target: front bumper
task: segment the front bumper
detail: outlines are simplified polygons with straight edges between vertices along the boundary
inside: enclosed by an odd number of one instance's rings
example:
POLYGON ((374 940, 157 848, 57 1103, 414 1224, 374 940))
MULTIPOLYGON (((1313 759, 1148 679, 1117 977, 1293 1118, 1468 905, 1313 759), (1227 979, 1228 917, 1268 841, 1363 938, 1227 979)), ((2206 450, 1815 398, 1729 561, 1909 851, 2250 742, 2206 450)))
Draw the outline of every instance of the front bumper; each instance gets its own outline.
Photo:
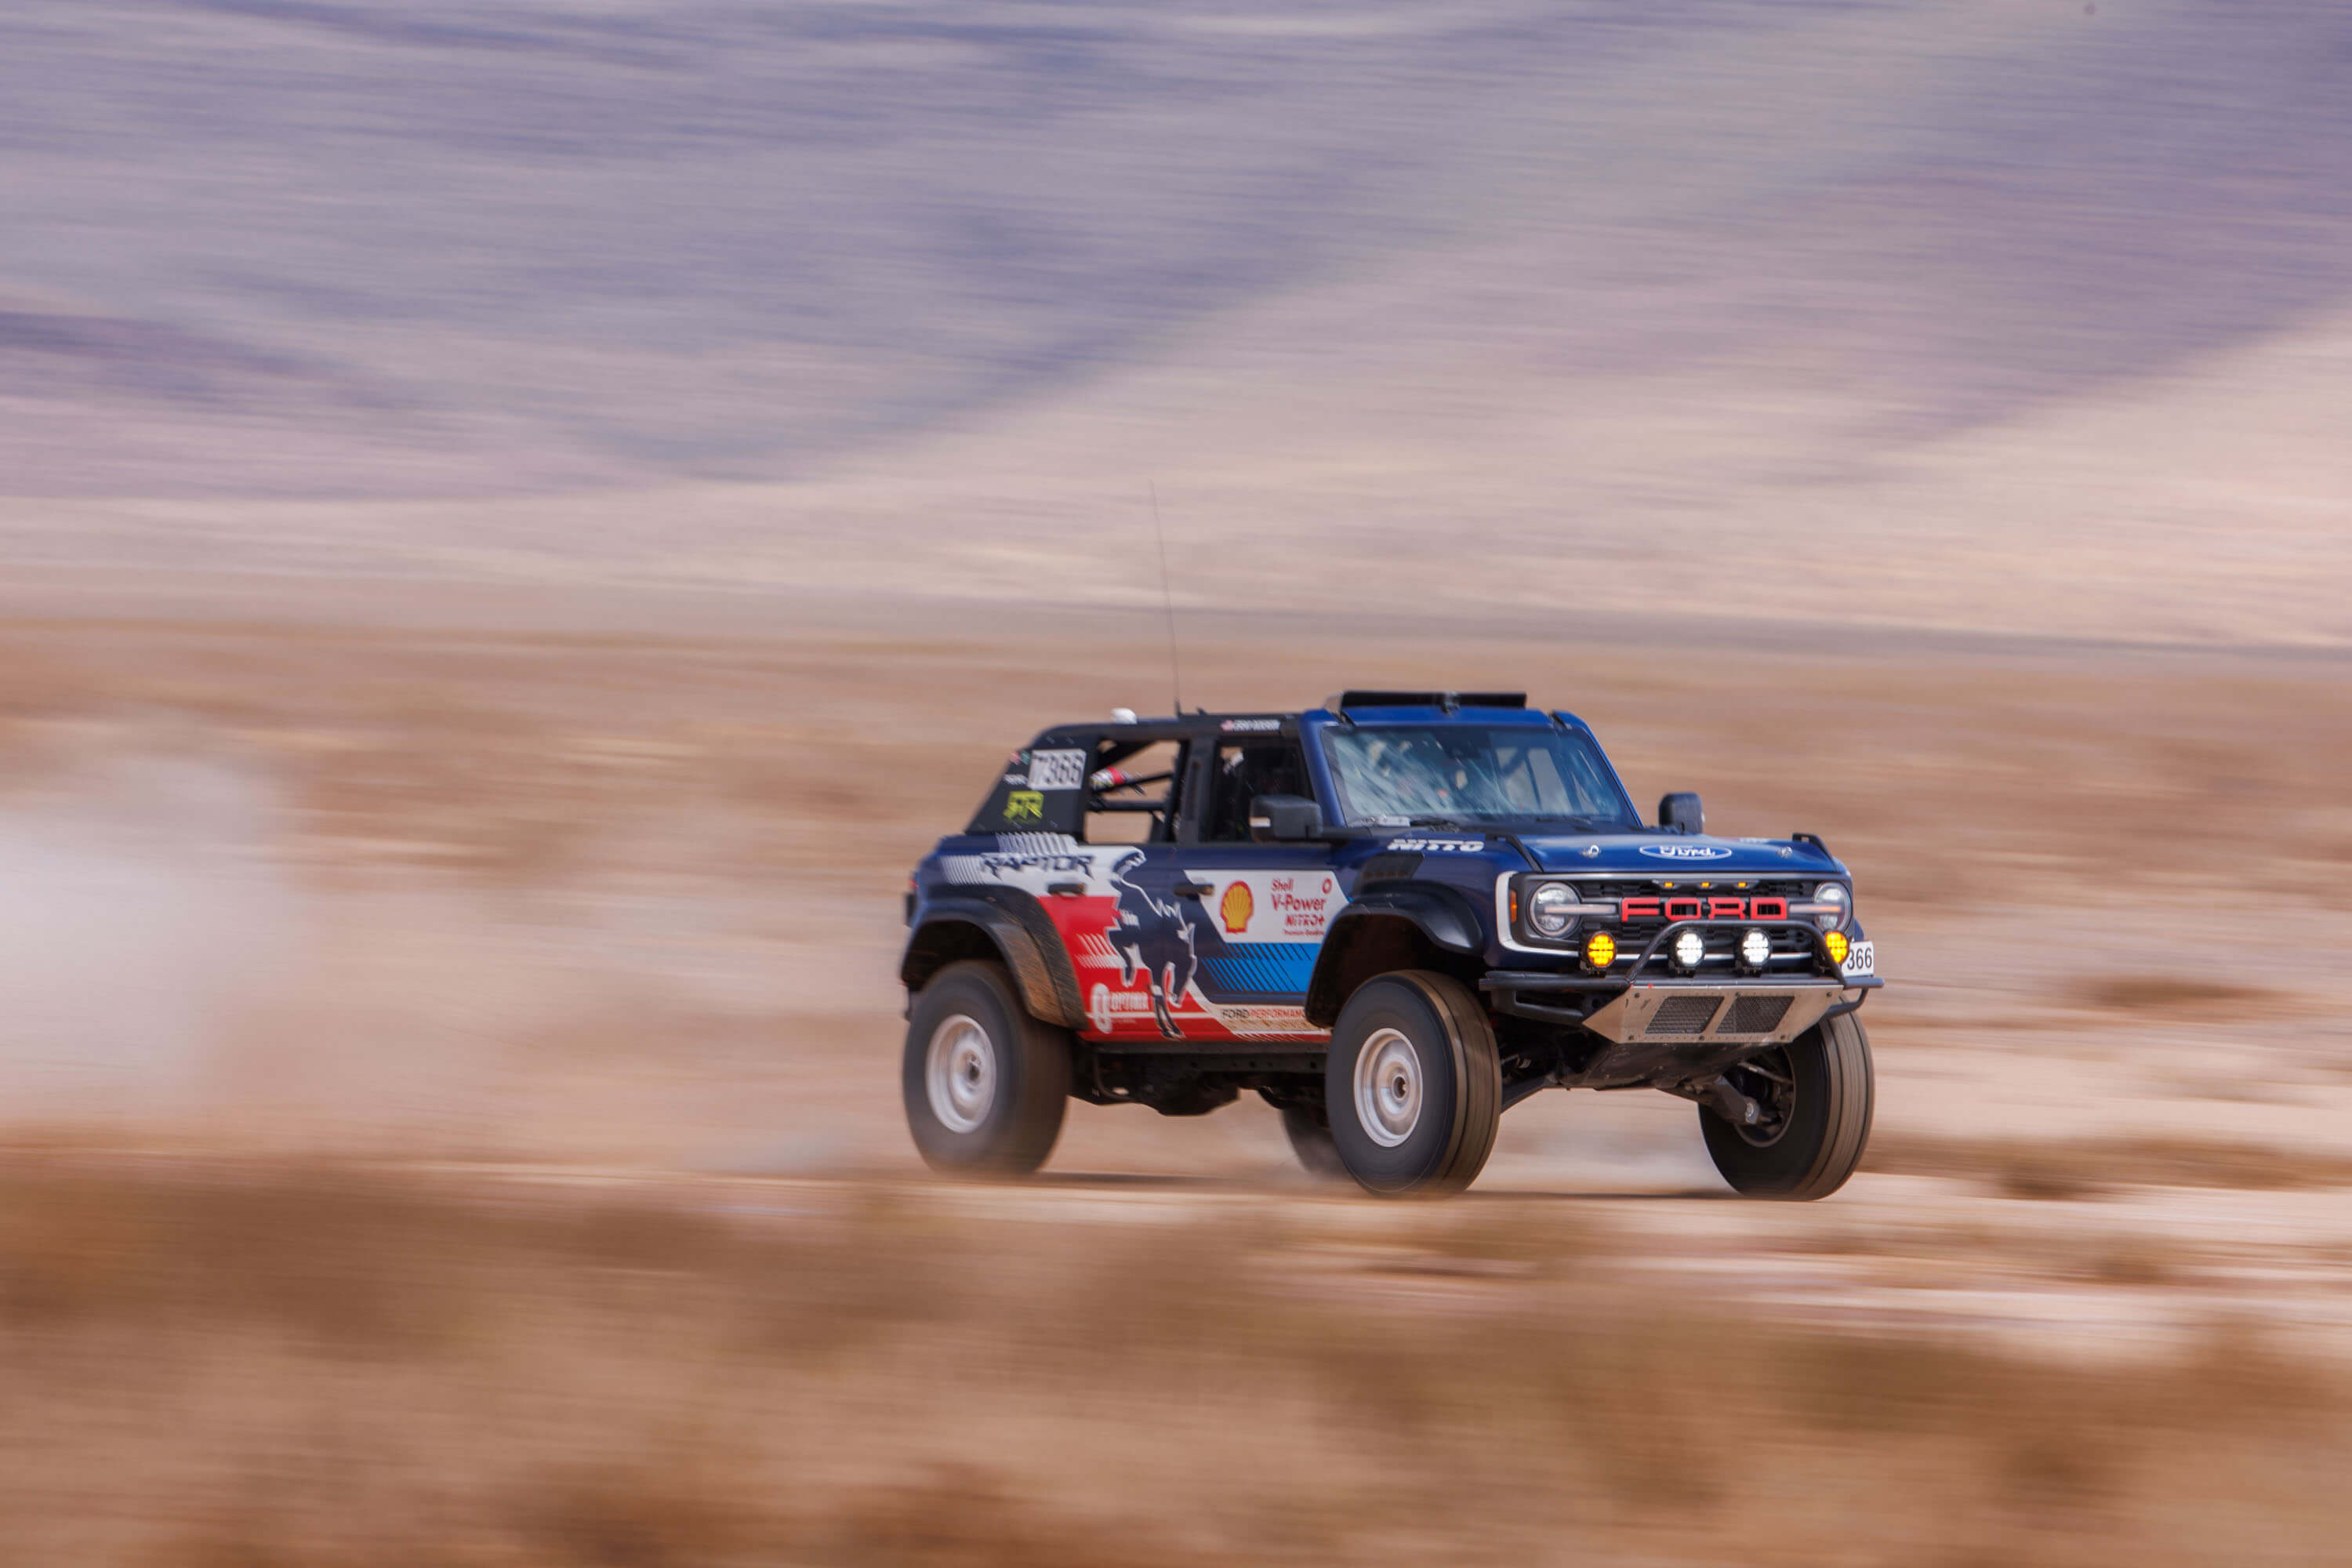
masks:
POLYGON ((1500 1013, 1580 1026, 1620 1045, 1772 1045, 1790 1041, 1833 1014, 1852 1011, 1883 982, 1873 973, 1842 973, 1814 926, 1794 921, 1676 921, 1658 931, 1621 973, 1575 973, 1560 971, 1492 971, 1480 982, 1500 1013), (1662 973, 1670 942, 1682 931, 1696 929, 1717 940, 1757 928, 1776 931, 1801 931, 1809 941, 1814 973, 1734 973, 1719 951, 1705 962, 1715 973, 1662 973))
POLYGON ((1735 983, 1661 981, 1637 984, 1583 1019, 1584 1027, 1617 1043, 1786 1043, 1813 1026, 1832 1009, 1861 1002, 1866 988, 1858 982, 1735 983))
POLYGON ((1793 1039, 1833 1014, 1855 1010, 1869 992, 1885 984, 1877 977, 1816 978, 1666 979, 1633 982, 1538 972, 1494 972, 1480 979, 1481 988, 1492 994, 1499 1010, 1531 1018, 1580 1026, 1613 1042, 1661 1045, 1782 1044, 1793 1039), (1607 994, 1595 1007, 1596 994, 1607 994))

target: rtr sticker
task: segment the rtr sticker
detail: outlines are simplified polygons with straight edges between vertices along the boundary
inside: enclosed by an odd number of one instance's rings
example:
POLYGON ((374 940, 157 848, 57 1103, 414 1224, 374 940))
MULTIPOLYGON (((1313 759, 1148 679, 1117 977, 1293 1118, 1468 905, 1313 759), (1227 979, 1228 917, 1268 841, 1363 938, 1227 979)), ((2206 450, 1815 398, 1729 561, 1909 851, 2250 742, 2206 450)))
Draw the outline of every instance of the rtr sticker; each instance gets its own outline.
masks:
POLYGON ((1003 811, 1003 820, 1012 824, 1042 822, 1044 818, 1044 795, 1035 790, 1014 790, 1008 793, 1003 811))
POLYGON ((1032 754, 1026 782, 1031 791, 1055 791, 1079 788, 1085 782, 1087 753, 1081 750, 1039 750, 1032 754))

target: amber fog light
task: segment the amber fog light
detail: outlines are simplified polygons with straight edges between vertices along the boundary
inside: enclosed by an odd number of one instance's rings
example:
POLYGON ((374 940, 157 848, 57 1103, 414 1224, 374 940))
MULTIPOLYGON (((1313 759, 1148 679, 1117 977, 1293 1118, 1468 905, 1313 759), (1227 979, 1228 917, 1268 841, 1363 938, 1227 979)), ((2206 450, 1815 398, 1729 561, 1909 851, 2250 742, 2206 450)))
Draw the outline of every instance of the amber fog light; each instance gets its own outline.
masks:
POLYGON ((1739 948, 1739 956, 1744 966, 1751 972, 1760 972, 1767 966, 1771 955, 1771 945, 1769 932, 1759 928, 1751 928, 1743 934, 1739 948))
POLYGON ((1843 933, 1839 931, 1830 931, 1823 936, 1824 946, 1833 963, 1842 967, 1849 952, 1849 941, 1843 933))
POLYGON ((1612 937, 1605 931, 1595 931, 1589 938, 1584 948, 1584 962, 1591 968, 1597 971, 1607 969, 1616 958, 1616 944, 1612 937))

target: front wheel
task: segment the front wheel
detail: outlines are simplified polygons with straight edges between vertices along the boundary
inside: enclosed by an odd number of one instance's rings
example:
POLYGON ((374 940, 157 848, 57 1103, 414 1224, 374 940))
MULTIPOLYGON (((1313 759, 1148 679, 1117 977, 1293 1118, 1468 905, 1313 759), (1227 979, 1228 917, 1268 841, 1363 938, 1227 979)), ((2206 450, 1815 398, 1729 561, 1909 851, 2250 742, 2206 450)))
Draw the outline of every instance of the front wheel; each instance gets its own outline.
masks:
POLYGON ((1071 1052, 1068 1034, 1026 1014, 1005 970, 994 963, 964 961, 943 967, 913 1000, 902 1062, 902 1092, 910 1133, 924 1162, 937 1172, 971 1175, 1027 1175, 1044 1163, 1059 1134, 1070 1086, 1071 1052))
POLYGON ((1732 1188, 1748 1196, 1795 1200, 1821 1199, 1841 1188, 1858 1164, 1868 1140, 1874 1108, 1874 1075, 1865 1032, 1854 1014, 1832 1017, 1785 1046, 1773 1047, 1730 1068, 1724 1075, 1735 1088, 1758 1102, 1764 1114, 1756 1127, 1737 1126, 1704 1105, 1699 1112, 1704 1140, 1717 1169, 1732 1188))
POLYGON ((1342 1164, 1360 1186, 1380 1195, 1440 1195, 1460 1191, 1476 1177, 1492 1150, 1501 1112, 1501 1072, 1493 1029, 1475 996, 1457 981, 1432 971, 1402 971, 1370 980, 1350 996, 1335 1025, 1327 1058, 1326 1098, 1331 1135, 1342 1164))

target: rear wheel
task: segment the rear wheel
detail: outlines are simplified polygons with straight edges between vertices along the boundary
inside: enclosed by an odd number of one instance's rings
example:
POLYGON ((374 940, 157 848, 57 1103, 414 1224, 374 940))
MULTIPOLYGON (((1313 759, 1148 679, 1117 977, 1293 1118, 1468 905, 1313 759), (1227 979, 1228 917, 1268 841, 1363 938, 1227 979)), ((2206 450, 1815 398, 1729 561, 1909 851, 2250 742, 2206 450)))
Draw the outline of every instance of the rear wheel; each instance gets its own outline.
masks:
POLYGON ((1045 1163, 1057 1137, 1069 1093, 1072 1054, 1067 1032, 1033 1018, 1023 1008, 1007 973, 995 963, 966 961, 942 968, 913 1000, 902 1062, 902 1092, 910 1134, 927 1165, 944 1173, 976 1175, 1014 1175, 1031 1173, 1045 1163))
POLYGON ((1334 1027, 1327 1061, 1326 1095, 1331 1137, 1345 1170, 1366 1190, 1384 1195, 1441 1195, 1460 1191, 1476 1178, 1493 1147, 1502 1106, 1499 1065, 1493 1030, 1475 997, 1456 980, 1429 971, 1402 971, 1369 981, 1350 996, 1334 1027))
POLYGON ((1798 1200, 1818 1199, 1837 1191, 1853 1172, 1867 1144, 1874 1108, 1874 1074, 1865 1033, 1856 1016, 1847 1013, 1729 1069, 1724 1075, 1732 1086, 1759 1104, 1764 1113, 1755 1127, 1737 1126, 1704 1105, 1699 1112, 1704 1140, 1717 1169, 1734 1189, 1748 1196, 1798 1200))

